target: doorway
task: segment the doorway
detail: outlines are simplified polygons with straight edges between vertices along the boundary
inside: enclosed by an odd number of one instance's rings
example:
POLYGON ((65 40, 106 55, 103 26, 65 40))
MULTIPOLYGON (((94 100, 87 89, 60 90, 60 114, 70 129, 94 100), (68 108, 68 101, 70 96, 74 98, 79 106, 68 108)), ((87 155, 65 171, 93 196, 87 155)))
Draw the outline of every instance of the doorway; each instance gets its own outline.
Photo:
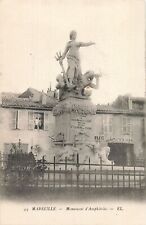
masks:
POLYGON ((134 165, 135 158, 134 155, 134 146, 133 144, 119 143, 110 143, 108 144, 110 148, 110 153, 108 158, 116 164, 114 165, 121 166, 130 166, 134 165))

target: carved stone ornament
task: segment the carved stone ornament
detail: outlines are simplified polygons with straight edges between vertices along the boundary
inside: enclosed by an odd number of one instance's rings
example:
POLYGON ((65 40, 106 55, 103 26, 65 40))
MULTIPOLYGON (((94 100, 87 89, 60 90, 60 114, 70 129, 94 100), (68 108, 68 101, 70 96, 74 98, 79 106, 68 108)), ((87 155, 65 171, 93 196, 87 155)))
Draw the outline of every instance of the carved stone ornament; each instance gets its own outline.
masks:
POLYGON ((96 106, 92 104, 93 103, 89 100, 83 100, 75 98, 71 98, 70 96, 70 98, 63 100, 65 101, 60 101, 53 109, 53 114, 54 116, 59 115, 65 113, 71 113, 71 112, 84 115, 90 114, 91 115, 95 115, 96 113, 96 106))

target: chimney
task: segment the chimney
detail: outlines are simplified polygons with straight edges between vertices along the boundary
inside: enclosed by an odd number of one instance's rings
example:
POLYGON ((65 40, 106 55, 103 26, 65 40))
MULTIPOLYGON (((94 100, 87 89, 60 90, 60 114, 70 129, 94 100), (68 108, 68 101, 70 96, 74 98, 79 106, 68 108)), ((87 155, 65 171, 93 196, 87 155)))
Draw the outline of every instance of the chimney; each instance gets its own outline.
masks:
POLYGON ((50 84, 50 92, 52 90, 51 85, 51 81, 50 84))
POLYGON ((47 97, 51 98, 54 97, 54 91, 50 90, 50 88, 48 88, 47 93, 47 97))
POLYGON ((42 105, 46 105, 47 96, 42 89, 41 97, 41 101, 42 105))
POLYGON ((132 110, 132 100, 129 96, 128 98, 128 104, 129 110, 132 110))
POLYGON ((47 95, 50 91, 50 88, 47 89, 47 95))

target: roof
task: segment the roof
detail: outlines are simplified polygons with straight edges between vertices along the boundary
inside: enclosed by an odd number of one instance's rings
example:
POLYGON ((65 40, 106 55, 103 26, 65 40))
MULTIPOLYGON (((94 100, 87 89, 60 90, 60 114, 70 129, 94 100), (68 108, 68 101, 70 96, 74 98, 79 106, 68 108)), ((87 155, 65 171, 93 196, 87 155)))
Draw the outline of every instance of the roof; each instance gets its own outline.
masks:
MULTIPOLYGON (((57 101, 51 101, 44 105, 39 102, 34 102, 30 100, 32 99, 22 98, 14 98, 16 97, 9 98, 5 97, 3 98, 2 99, 2 107, 7 108, 15 108, 30 109, 47 110, 52 110, 52 109, 57 103, 57 101)), ((132 110, 118 109, 111 107, 113 106, 107 105, 97 105, 97 113, 108 114, 121 114, 138 115, 144 115, 144 112, 143 112, 136 110, 132 110)))
MULTIPOLYGON (((57 99, 53 98, 49 98, 49 99, 46 104, 42 104, 41 100, 41 92, 38 91, 34 89, 30 89, 30 88, 22 94, 20 95, 11 95, 6 93, 2 93, 2 107, 7 108, 14 108, 31 109, 47 110, 49 109, 51 110, 57 103, 57 99), (31 98, 30 95, 32 92, 35 93, 35 98, 31 98), (38 98, 39 96, 39 101, 34 101, 38 98)), ((46 95, 45 92, 44 94, 46 95)))
POLYGON ((47 105, 43 105, 40 103, 32 102, 31 100, 22 98, 21 99, 17 98, 10 98, 12 99, 3 98, 2 101, 2 107, 9 108, 28 108, 26 109, 31 108, 40 109, 44 110, 43 109, 53 108, 56 104, 56 102, 52 102, 45 104, 47 105))
POLYGON ((35 96, 36 100, 37 98, 39 102, 41 95, 42 92, 39 91, 33 88, 28 88, 28 89, 17 97, 22 98, 27 98, 34 97, 35 96))
POLYGON ((126 109, 116 108, 111 105, 99 105, 98 103, 97 108, 97 113, 114 114, 125 114, 134 115, 143 116, 145 114, 144 111, 140 111, 135 109, 131 109, 130 111, 130 109, 126 109))
MULTIPOLYGON (((32 93, 35 94, 35 98, 37 94, 37 97, 40 96, 39 99, 41 99, 41 96, 42 92, 36 90, 32 88, 28 88, 24 93, 17 95, 19 94, 14 95, 16 94, 11 95, 10 93, 3 93, 2 96, 2 107, 7 108, 16 108, 27 109, 46 110, 52 110, 52 109, 58 102, 58 100, 57 99, 53 97, 49 97, 46 102, 46 104, 42 104, 42 102, 40 101, 34 101, 34 99, 30 97, 31 92, 32 93)), ((141 111, 137 109, 128 109, 116 108, 112 105, 111 104, 103 105, 98 104, 96 105, 97 109, 97 114, 123 114, 134 115, 143 116, 145 115, 144 111, 141 111)), ((135 99, 140 99, 138 98, 132 98, 135 99)), ((47 94, 44 93, 46 96, 47 94)))
POLYGON ((130 97, 132 101, 137 102, 142 102, 142 103, 146 102, 146 97, 130 97))

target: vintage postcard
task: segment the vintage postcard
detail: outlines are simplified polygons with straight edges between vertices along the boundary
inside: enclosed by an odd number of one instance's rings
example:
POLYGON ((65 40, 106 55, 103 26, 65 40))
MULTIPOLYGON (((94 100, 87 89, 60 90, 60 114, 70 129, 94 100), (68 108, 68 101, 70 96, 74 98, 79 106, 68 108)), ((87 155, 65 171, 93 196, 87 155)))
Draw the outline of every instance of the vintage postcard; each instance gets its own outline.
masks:
POLYGON ((0 0, 0 136, 0 225, 119 225, 123 224, 132 225, 146 225, 145 213, 146 209, 146 82, 145 5, 144 0, 39 0, 0 0))

